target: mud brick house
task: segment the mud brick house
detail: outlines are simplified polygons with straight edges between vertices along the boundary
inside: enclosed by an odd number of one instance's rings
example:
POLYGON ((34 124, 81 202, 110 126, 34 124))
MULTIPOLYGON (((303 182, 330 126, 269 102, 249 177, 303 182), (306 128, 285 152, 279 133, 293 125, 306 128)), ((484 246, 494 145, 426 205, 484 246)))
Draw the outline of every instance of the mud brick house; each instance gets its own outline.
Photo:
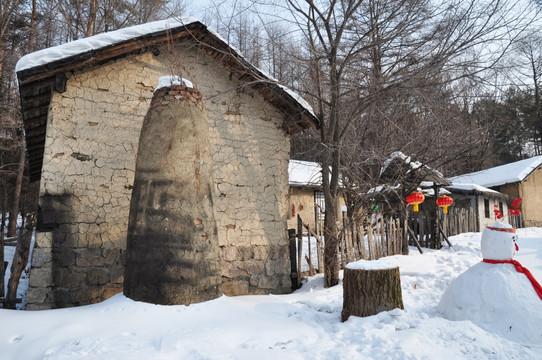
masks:
POLYGON ((123 290, 127 227, 140 131, 158 80, 162 76, 179 75, 191 81, 202 96, 207 119, 213 166, 214 189, 213 210, 219 247, 221 288, 225 295, 281 293, 291 291, 287 230, 288 202, 288 170, 290 134, 319 124, 306 102, 249 63, 219 36, 195 19, 160 21, 102 34, 33 53, 21 58, 16 68, 20 89, 31 181, 40 181, 39 203, 40 207, 35 247, 33 252, 27 303, 28 310, 76 306, 101 301, 123 290))

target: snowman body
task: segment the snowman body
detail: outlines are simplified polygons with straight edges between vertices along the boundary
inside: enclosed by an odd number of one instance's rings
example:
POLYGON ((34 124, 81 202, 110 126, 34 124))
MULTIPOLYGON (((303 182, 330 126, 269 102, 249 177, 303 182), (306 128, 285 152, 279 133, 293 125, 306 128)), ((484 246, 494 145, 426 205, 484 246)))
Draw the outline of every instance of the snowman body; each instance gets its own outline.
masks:
MULTIPOLYGON (((444 293, 436 309, 446 318, 450 320, 469 320, 486 331, 496 333, 508 339, 524 344, 542 344, 542 302, 525 275, 516 271, 514 265, 506 263, 495 264, 480 262, 470 268, 455 279, 444 293)), ((482 231, 481 247, 483 258, 489 260, 510 260, 515 255, 516 247, 516 241, 515 230, 509 225, 505 223, 496 223, 482 231)))

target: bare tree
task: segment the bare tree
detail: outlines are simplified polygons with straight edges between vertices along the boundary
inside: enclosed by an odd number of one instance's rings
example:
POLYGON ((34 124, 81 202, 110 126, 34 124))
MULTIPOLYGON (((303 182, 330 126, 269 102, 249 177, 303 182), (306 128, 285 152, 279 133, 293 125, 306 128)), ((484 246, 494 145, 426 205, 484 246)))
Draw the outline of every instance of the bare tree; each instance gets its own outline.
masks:
POLYGON ((29 27, 28 31, 29 35, 28 46, 29 52, 30 52, 34 51, 35 41, 35 35, 37 16, 38 16, 37 9, 37 4, 36 0, 32 0, 32 7, 31 14, 30 18, 31 18, 29 27))
POLYGON ((90 37, 90 36, 94 35, 95 27, 97 12, 97 7, 96 0, 89 0, 89 10, 87 23, 86 34, 85 32, 86 37, 90 37))
POLYGON ((534 97, 534 103, 536 111, 536 116, 538 124, 539 138, 537 142, 537 153, 540 154, 542 146, 542 101, 541 97, 542 75, 542 37, 537 33, 533 33, 518 43, 516 54, 520 56, 514 57, 513 65, 513 71, 520 76, 514 76, 514 82, 519 86, 530 91, 534 97))
MULTIPOLYGON (((326 206, 325 223, 325 286, 332 286, 338 283, 337 245, 338 241, 337 206, 342 159, 345 150, 343 146, 354 126, 364 119, 379 119, 371 113, 377 113, 397 95, 407 92, 422 95, 425 89, 452 83, 462 78, 482 79, 483 71, 497 62, 510 44, 524 28, 534 15, 531 10, 519 7, 517 2, 503 1, 469 1, 449 0, 438 2, 423 0, 370 0, 318 2, 311 0, 288 0, 286 4, 277 2, 274 6, 285 21, 295 26, 306 42, 305 67, 311 83, 301 89, 311 101, 322 124, 320 131, 322 173, 326 206)), ((417 126, 425 117, 405 115, 401 120, 412 119, 417 126)), ((416 96, 400 96, 407 102, 417 101, 416 96)), ((409 112, 420 109, 419 104, 411 103, 409 112)))
POLYGON ((19 8, 21 4, 21 0, 12 0, 8 1, 2 1, 0 4, 0 84, 4 75, 4 64, 5 60, 6 48, 8 40, 10 33, 10 26, 12 26, 12 21, 19 8))
POLYGON ((184 0, 172 0, 168 1, 160 0, 39 0, 37 6, 40 20, 38 27, 43 29, 42 34, 47 40, 43 42, 46 46, 50 46, 129 26, 170 17, 181 16, 185 9, 184 0))
POLYGON ((4 143, 2 147, 2 161, 0 167, 4 172, 4 189, 8 184, 10 175, 15 175, 15 184, 12 192, 8 230, 8 236, 15 236, 17 216, 18 212, 24 166, 24 141, 20 141, 24 135, 21 131, 22 127, 18 113, 18 100, 13 70, 18 53, 19 30, 22 26, 20 21, 22 5, 22 1, 14 0, 2 3, 0 7, 0 129, 4 143), (22 166, 12 166, 13 163, 21 164, 22 160, 22 166), (18 153, 23 153, 15 158, 11 157, 18 153))

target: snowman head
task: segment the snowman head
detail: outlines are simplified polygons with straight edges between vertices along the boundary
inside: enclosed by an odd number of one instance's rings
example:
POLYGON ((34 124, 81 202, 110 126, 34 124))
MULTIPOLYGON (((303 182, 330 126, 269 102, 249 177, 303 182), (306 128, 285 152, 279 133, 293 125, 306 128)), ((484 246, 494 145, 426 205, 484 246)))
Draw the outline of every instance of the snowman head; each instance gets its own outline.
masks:
POLYGON ((496 223, 484 229, 481 239, 481 251, 484 259, 493 260, 507 260, 512 259, 518 246, 515 243, 517 238, 516 236, 515 229, 510 224, 503 222, 496 222, 496 223))

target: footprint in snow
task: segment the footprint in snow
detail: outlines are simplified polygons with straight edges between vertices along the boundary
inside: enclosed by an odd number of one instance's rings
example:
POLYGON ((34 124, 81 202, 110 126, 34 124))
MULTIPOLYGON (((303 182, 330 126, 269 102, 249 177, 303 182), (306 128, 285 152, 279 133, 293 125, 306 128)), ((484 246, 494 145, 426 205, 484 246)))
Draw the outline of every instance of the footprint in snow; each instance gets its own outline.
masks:
POLYGON ((21 341, 23 337, 21 336, 23 335, 18 335, 20 336, 15 336, 10 339, 10 343, 17 343, 21 341))

